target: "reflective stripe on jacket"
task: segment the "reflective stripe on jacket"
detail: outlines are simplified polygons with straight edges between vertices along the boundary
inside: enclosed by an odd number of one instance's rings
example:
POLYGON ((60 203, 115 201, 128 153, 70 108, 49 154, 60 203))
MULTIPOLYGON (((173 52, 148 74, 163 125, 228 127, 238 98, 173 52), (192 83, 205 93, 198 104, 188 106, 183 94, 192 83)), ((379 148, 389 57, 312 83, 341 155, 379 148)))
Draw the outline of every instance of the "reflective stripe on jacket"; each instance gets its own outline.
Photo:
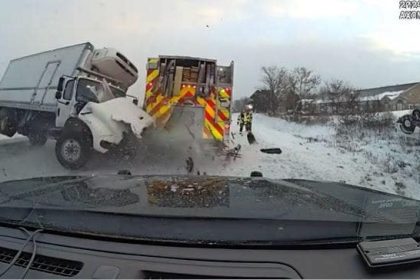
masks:
POLYGON ((245 112, 243 118, 243 123, 245 124, 252 123, 252 112, 245 112))
POLYGON ((238 123, 241 124, 248 124, 252 123, 252 112, 243 112, 239 114, 238 119, 238 123))

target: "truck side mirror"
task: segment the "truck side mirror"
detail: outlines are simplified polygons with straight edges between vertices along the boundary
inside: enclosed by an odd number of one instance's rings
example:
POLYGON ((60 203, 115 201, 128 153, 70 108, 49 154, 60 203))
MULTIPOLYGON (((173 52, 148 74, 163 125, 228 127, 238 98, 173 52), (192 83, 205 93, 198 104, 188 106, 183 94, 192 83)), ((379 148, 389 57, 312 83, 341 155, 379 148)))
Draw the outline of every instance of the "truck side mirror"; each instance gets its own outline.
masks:
POLYGON ((138 103, 138 99, 133 99, 133 101, 132 101, 134 105, 136 105, 137 107, 138 103))
POLYGON ((56 91, 55 98, 57 99, 61 99, 62 97, 62 93, 60 91, 56 91))

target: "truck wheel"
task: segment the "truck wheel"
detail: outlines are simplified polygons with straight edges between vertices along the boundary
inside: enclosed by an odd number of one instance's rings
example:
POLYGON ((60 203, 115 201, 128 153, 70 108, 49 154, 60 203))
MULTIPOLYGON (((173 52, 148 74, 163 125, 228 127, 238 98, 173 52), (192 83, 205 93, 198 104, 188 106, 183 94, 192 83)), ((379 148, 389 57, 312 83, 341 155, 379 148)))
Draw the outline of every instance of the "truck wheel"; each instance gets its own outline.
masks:
POLYGON ((63 133, 59 138, 56 143, 55 150, 57 158, 61 165, 67 168, 72 169, 78 169, 84 166, 90 157, 92 150, 92 145, 89 139, 81 134, 68 132, 70 133, 63 133))
POLYGON ((30 133, 28 136, 29 141, 31 145, 36 146, 44 146, 47 141, 47 136, 45 134, 41 133, 30 133))
POLYGON ((0 133, 5 135, 11 137, 17 132, 17 129, 15 123, 11 118, 10 114, 4 109, 0 109, 0 133))
POLYGON ((407 134, 413 134, 415 130, 415 126, 412 119, 413 117, 410 115, 406 115, 402 117, 400 121, 400 127, 403 132, 407 134))

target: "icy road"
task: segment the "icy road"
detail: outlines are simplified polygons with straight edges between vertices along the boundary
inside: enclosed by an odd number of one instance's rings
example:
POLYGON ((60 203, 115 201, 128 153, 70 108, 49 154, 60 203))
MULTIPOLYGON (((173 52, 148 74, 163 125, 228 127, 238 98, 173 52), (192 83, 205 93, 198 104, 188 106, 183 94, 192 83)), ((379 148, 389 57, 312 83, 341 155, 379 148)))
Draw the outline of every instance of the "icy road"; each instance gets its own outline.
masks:
MULTIPOLYGON (((241 158, 226 160, 222 158, 202 157, 194 153, 194 173, 214 175, 247 176, 253 171, 261 171, 267 178, 297 178, 330 181, 339 181, 393 193, 397 193, 420 199, 420 176, 417 170, 419 146, 407 156, 407 152, 387 141, 371 141, 371 143, 357 143, 357 139, 350 143, 339 143, 335 138, 335 131, 333 127, 324 125, 316 125, 308 126, 289 122, 279 119, 256 114, 254 118, 253 130, 258 143, 251 146, 247 143, 246 136, 238 135, 235 123, 232 129, 236 133, 235 144, 242 144, 241 158), (283 154, 265 154, 260 152, 260 148, 282 148, 283 154)), ((134 174, 186 174, 185 162, 186 156, 179 153, 172 153, 171 143, 145 146, 140 149, 137 159, 130 161, 112 158, 96 153, 85 167, 78 171, 67 170, 58 163, 55 157, 53 141, 48 141, 44 147, 31 147, 26 137, 18 136, 11 138, 0 136, 0 181, 45 176, 77 174, 111 174, 123 169, 129 170, 134 174)), ((238 116, 233 115, 233 121, 238 116)))

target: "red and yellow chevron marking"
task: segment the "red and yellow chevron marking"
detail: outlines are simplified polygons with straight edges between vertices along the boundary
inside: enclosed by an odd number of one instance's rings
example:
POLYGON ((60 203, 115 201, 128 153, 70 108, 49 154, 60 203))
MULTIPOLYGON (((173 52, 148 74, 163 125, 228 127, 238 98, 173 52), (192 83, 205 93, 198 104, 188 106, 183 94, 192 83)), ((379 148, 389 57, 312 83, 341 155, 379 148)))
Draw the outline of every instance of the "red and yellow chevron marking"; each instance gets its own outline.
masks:
POLYGON ((219 91, 219 96, 224 99, 230 100, 231 96, 231 92, 230 88, 221 88, 219 91))
MULTIPOLYGON (((225 127, 230 118, 230 114, 229 110, 221 107, 216 99, 215 94, 212 94, 209 98, 197 97, 196 99, 196 88, 191 86, 184 86, 180 89, 179 94, 170 98, 156 92, 155 91, 154 82, 159 74, 156 69, 148 72, 146 90, 146 99, 145 110, 156 120, 156 124, 160 127, 164 127, 170 118, 172 113, 171 110, 172 106, 177 104, 181 105, 189 101, 201 106, 204 108, 203 137, 207 139, 214 139, 219 141, 223 140, 225 135, 229 133, 229 129, 225 127)), ((219 96, 226 100, 230 100, 230 89, 223 89, 219 91, 219 96)))
POLYGON ((230 105, 228 109, 220 104, 223 102, 231 102, 232 96, 232 89, 229 87, 225 88, 221 88, 219 91, 219 98, 218 102, 219 114, 225 116, 219 119, 219 124, 224 126, 225 130, 225 135, 229 135, 230 131, 230 122, 229 124, 230 118, 230 105))
MULTIPOLYGON (((145 102, 144 106, 146 109, 146 107, 150 101, 149 102, 149 98, 153 96, 153 89, 155 85, 155 83, 159 75, 159 70, 157 69, 148 69, 147 72, 146 83, 145 88, 146 86, 145 97, 145 102)), ((148 63, 156 63, 158 62, 158 58, 149 58, 148 61, 148 63)))
POLYGON ((218 113, 216 120, 227 121, 229 120, 229 115, 230 114, 226 113, 226 110, 222 110, 220 106, 219 107, 218 105, 216 109, 216 103, 213 99, 206 99, 207 103, 211 108, 211 109, 215 112, 211 114, 214 115, 217 110, 217 114, 218 113))
POLYGON ((162 95, 153 95, 148 99, 149 101, 146 107, 146 111, 153 117, 155 118, 158 126, 162 127, 166 124, 170 117, 171 113, 171 106, 177 104, 181 104, 194 97, 195 95, 195 88, 191 87, 186 87, 181 89, 179 95, 175 96, 171 98, 165 97, 162 95))
POLYGON ((159 76, 159 70, 155 69, 156 70, 148 70, 148 72, 146 82, 146 99, 153 95, 153 91, 152 91, 158 76, 159 76))
POLYGON ((215 116, 216 116, 216 110, 215 101, 211 99, 205 99, 201 97, 200 96, 197 100, 197 101, 200 105, 204 107, 205 112, 204 121, 204 134, 205 138, 212 138, 216 140, 222 141, 224 137, 224 127, 218 123, 215 116))

